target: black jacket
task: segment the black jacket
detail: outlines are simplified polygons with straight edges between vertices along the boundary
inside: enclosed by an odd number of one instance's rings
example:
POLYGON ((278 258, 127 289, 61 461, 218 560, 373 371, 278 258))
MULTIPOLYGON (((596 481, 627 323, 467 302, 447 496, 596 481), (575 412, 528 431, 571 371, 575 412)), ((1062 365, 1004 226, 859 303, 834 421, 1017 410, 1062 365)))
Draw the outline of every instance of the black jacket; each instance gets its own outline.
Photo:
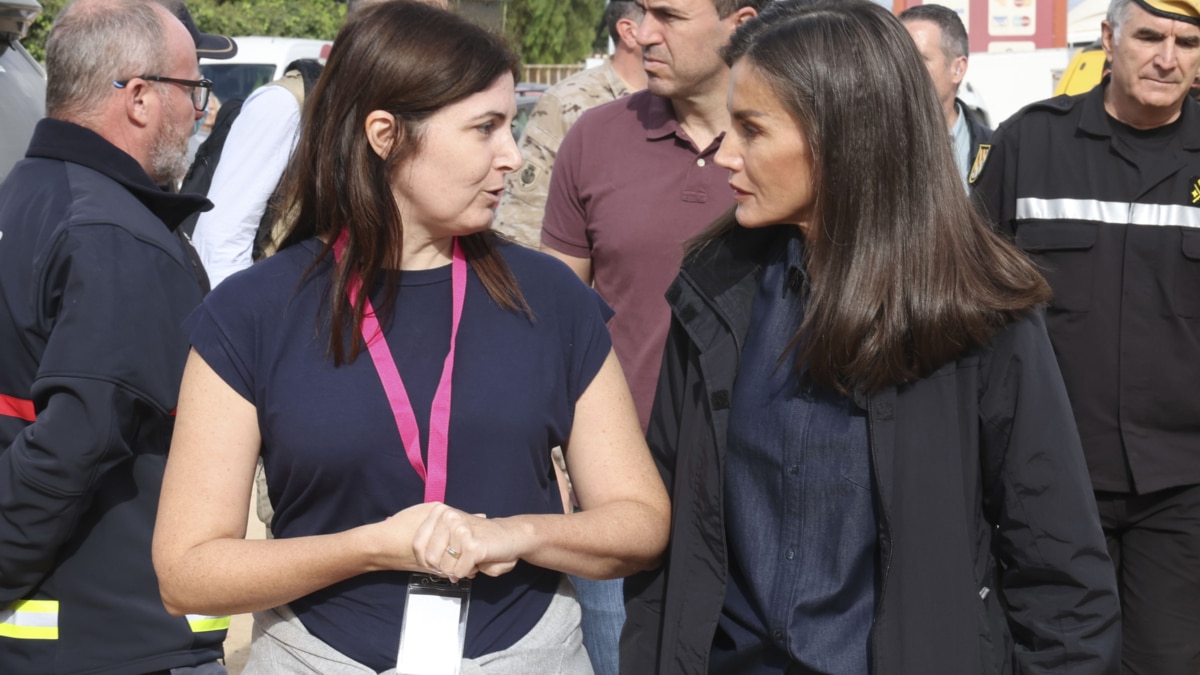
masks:
POLYGON ((970 142, 968 173, 970 173, 971 164, 978 155, 982 145, 989 144, 993 133, 992 129, 981 123, 969 107, 960 99, 955 99, 960 114, 964 115, 966 121, 970 142))
POLYGON ((1048 329, 1074 409, 1094 487, 1106 491, 1147 493, 1178 486, 1200 484, 1200 115, 1200 104, 1186 98, 1179 119, 1178 138, 1169 146, 1154 150, 1153 141, 1116 128, 1104 108, 1105 84, 1077 97, 1061 96, 1026 107, 1000 126, 973 194, 990 218, 1040 265, 1055 294, 1046 316, 1048 329))
POLYGON ((39 123, 27 154, 0 188, 0 439, 0 671, 7 675, 77 673, 145 673, 220 659, 227 620, 172 617, 163 608, 150 556, 151 538, 188 340, 181 323, 201 299, 200 286, 171 227, 207 202, 202 198, 169 194, 157 189, 134 159, 88 129, 49 118, 39 123))
MULTIPOLYGON (((1116 674, 1119 666, 1120 632, 1115 582, 1066 398, 1039 315, 1007 325, 986 348, 975 349, 925 379, 860 399, 867 410, 873 481, 878 506, 879 598, 870 637, 871 672, 877 675, 956 675, 1026 673, 1116 674)), ((777 231, 736 229, 689 257, 667 296, 674 313, 647 440, 673 498, 671 541, 663 568, 626 579, 627 617, 621 644, 622 673, 707 674, 708 653, 724 600, 727 570, 722 479, 730 400, 762 261, 777 231)))

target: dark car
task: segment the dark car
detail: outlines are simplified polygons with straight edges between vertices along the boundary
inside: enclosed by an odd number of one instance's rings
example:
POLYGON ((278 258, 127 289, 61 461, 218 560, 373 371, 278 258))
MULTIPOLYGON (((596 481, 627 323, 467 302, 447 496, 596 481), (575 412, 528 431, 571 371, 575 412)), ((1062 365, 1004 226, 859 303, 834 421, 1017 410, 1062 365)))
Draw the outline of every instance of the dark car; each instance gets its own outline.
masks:
POLYGON ((512 124, 513 136, 519 140, 529 117, 541 94, 548 89, 550 85, 528 82, 520 82, 515 85, 517 108, 517 115, 512 124))
POLYGON ((514 138, 519 140, 528 121, 529 117, 539 97, 518 94, 516 99, 517 105, 517 114, 512 123, 512 131, 514 138))
POLYGON ((44 71, 19 42, 43 8, 36 0, 0 0, 0 181, 6 176, 16 162, 23 158, 37 121, 44 117, 46 82, 44 71))

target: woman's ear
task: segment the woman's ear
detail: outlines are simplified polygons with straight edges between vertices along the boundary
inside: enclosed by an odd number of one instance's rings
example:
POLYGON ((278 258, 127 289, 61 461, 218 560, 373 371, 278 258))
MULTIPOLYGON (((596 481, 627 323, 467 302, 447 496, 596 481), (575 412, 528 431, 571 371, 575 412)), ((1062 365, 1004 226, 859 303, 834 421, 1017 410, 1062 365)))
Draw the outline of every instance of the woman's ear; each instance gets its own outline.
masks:
POLYGON ((381 110, 376 110, 369 113, 365 121, 365 130, 368 141, 372 148, 381 159, 387 159, 402 132, 399 127, 395 118, 392 114, 381 110))

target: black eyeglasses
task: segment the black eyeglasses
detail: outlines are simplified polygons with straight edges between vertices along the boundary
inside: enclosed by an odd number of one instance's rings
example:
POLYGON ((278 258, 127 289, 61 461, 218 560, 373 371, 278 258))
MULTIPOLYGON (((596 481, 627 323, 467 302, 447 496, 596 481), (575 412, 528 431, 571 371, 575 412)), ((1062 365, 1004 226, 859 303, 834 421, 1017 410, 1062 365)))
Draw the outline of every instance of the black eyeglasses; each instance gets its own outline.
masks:
POLYGON ((214 83, 206 78, 198 80, 190 80, 150 75, 143 75, 125 80, 114 81, 113 85, 118 88, 123 88, 133 79, 142 79, 148 81, 176 84, 190 88, 190 97, 195 111, 202 112, 206 110, 211 91, 214 83))

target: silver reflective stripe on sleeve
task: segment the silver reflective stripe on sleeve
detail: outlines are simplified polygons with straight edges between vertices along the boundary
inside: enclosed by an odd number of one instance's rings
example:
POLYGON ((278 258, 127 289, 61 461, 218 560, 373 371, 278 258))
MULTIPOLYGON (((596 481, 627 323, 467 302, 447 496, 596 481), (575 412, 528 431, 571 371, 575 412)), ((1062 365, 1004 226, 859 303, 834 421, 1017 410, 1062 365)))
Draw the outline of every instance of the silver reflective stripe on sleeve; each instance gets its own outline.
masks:
POLYGON ((58 621, 59 605, 58 601, 42 600, 21 600, 15 602, 8 608, 0 611, 0 637, 36 640, 58 640, 58 621))
POLYGON ((231 616, 213 616, 193 614, 188 614, 186 617, 190 627, 193 632, 204 632, 226 630, 229 628, 231 621, 231 616))
POLYGON ((1019 220, 1070 220, 1096 222, 1121 225, 1173 226, 1200 228, 1200 208, 1186 205, 1131 203, 1119 202, 1107 202, 1095 200, 1022 198, 1017 200, 1015 217, 1019 220))

